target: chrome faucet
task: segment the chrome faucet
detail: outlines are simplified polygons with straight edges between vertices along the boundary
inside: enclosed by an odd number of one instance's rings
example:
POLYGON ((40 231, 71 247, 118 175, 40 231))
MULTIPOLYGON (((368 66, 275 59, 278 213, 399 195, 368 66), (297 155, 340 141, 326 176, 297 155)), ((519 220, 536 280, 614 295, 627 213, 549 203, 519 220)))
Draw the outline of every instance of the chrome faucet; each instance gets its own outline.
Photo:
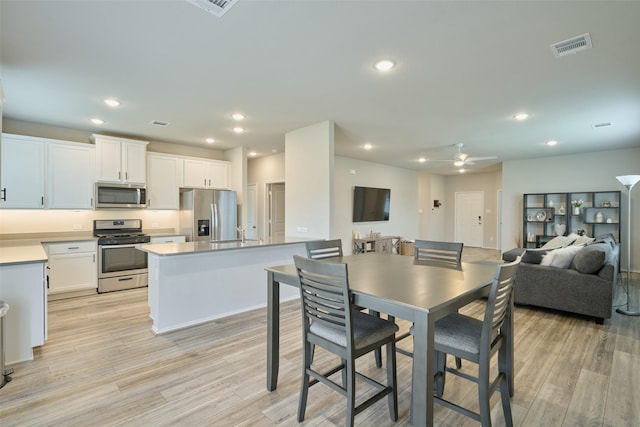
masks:
POLYGON ((239 233, 240 239, 242 243, 245 243, 245 230, 241 227, 236 227, 237 232, 239 233))

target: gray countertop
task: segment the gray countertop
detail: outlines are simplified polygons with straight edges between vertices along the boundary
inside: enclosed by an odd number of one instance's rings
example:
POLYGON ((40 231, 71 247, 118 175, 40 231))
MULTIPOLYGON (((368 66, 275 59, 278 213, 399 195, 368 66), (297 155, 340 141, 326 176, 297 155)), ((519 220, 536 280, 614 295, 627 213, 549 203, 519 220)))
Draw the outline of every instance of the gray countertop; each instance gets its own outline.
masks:
POLYGON ((285 237, 284 241, 280 242, 276 242, 252 240, 248 240, 244 242, 239 241, 213 242, 206 241, 177 243, 145 244, 135 246, 141 250, 154 255, 165 256, 170 256, 220 251, 237 250, 249 248, 257 248, 278 246, 301 243, 318 240, 320 239, 309 239, 294 237, 285 237))

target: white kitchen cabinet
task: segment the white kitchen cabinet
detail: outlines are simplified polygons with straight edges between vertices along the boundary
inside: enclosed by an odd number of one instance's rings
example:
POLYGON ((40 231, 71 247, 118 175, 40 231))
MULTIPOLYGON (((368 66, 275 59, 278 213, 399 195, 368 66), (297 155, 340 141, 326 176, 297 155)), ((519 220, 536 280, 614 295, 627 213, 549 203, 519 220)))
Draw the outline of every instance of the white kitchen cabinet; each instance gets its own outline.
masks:
POLYGON ((47 304, 45 282, 45 265, 43 261, 0 265, 0 299, 9 305, 9 310, 4 318, 5 328, 5 360, 7 364, 12 364, 33 359, 33 347, 42 346, 47 338, 47 304))
POLYGON ((143 141, 133 140, 93 134, 90 139, 95 143, 96 149, 96 180, 103 182, 131 183, 140 184, 145 184, 146 180, 146 146, 149 142, 143 141))
POLYGON ((147 207, 150 209, 166 209, 175 210, 179 209, 179 165, 182 160, 177 157, 154 153, 147 153, 147 207))
POLYGON ((167 243, 181 243, 186 242, 186 236, 184 235, 174 235, 170 236, 153 236, 149 239, 151 244, 167 243))
POLYGON ((212 161, 193 159, 184 159, 183 170, 183 187, 195 188, 228 189, 229 185, 230 166, 228 162, 220 161, 212 161))
POLYGON ((97 246, 95 241, 71 241, 62 243, 48 243, 44 245, 46 251, 48 255, 48 291, 49 295, 82 291, 88 291, 97 292, 97 246))
POLYGON ((48 144, 47 165, 47 191, 46 204, 48 208, 59 209, 93 209, 94 167, 95 147, 89 144, 56 142, 52 142, 48 144))
POLYGON ((1 192, 0 197, 0 207, 11 209, 39 209, 44 208, 45 202, 45 151, 46 145, 43 139, 17 135, 3 134, 2 138, 0 158, 1 158, 0 173, 1 192))

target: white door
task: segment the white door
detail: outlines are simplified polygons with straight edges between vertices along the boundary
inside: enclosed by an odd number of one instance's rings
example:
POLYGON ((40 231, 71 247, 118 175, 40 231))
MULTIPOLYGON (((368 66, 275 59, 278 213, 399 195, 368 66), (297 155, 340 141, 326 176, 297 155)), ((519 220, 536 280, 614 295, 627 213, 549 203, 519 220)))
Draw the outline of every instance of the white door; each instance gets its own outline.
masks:
POLYGON ((285 183, 277 183, 275 184, 270 184, 268 198, 269 196, 269 236, 272 242, 284 242, 285 222, 285 183))
POLYGON ((483 201, 484 197, 482 191, 474 191, 472 192, 457 192, 455 195, 455 241, 464 243, 465 246, 474 247, 483 247, 483 201))
POLYGON ((257 197, 256 184, 248 184, 247 187, 246 197, 245 199, 247 218, 247 224, 246 237, 250 239, 257 239, 258 234, 257 225, 257 197))

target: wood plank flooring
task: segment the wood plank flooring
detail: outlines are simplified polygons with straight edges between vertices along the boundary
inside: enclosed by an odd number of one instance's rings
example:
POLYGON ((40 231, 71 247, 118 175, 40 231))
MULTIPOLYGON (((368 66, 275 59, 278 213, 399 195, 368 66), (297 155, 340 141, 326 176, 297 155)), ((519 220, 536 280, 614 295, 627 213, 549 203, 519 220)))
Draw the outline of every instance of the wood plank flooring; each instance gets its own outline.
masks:
MULTIPOLYGON (((278 389, 271 393, 266 390, 266 310, 260 309, 157 337, 152 333, 145 288, 141 289, 49 302, 49 341, 35 351, 35 360, 14 365, 13 381, 0 390, 0 423, 1 427, 22 426, 295 426, 301 364, 300 304, 293 302, 283 304, 281 318, 281 363, 278 389)), ((592 319, 528 307, 515 307, 515 338, 516 390, 511 403, 516 426, 640 426, 640 319, 616 314, 603 325, 597 325, 592 319)), ((389 421, 386 401, 380 402, 356 417, 356 424, 364 426, 409 426, 411 359, 398 354, 399 422, 389 421)), ((344 426, 345 402, 341 396, 320 384, 311 388, 304 426, 344 426)), ((468 406, 477 408, 475 385, 449 376, 445 394, 468 406)), ((472 426, 478 423, 437 405, 434 414, 436 426, 472 426)), ((498 260, 498 251, 465 248, 464 260, 498 260)), ((372 356, 363 358, 357 368, 384 381, 384 370, 375 368, 372 356)), ((497 394, 492 400, 493 425, 505 425, 497 394)), ((467 314, 480 318, 484 307, 481 301, 462 309, 467 314)), ((335 360, 319 349, 315 362, 328 365, 335 360)), ((359 394, 364 399, 370 390, 366 384, 358 382, 359 394)), ((634 295, 640 294, 640 281, 637 274, 634 278, 634 295)), ((463 362, 463 369, 474 371, 475 365, 463 362)), ((412 340, 406 339, 399 345, 410 348, 412 340)), ((615 301, 624 301, 620 294, 615 301)))

